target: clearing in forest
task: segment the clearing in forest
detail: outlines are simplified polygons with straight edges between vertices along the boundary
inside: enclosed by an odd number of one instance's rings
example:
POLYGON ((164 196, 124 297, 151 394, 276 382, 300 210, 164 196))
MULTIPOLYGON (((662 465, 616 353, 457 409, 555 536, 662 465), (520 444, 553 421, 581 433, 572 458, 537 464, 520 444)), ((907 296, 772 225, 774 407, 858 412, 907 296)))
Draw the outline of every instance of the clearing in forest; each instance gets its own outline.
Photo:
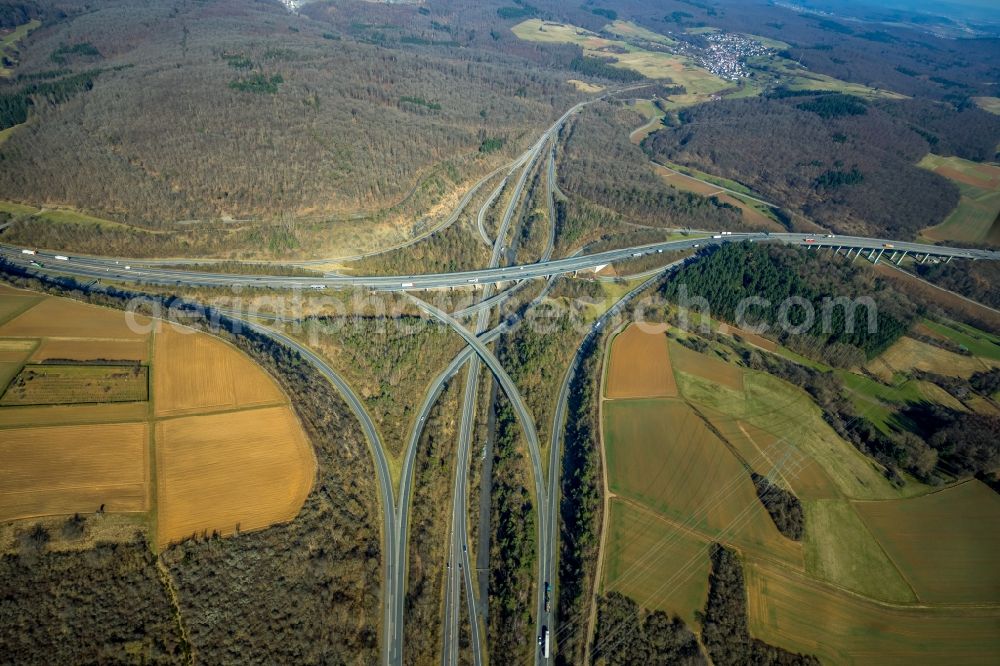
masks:
POLYGON ((655 326, 633 323, 616 336, 612 344, 605 396, 611 399, 624 398, 677 397, 677 388, 670 360, 666 335, 666 326, 655 326))
POLYGON ((944 221, 921 232, 922 236, 932 241, 956 241, 978 243, 1000 244, 1000 166, 978 163, 955 157, 944 157, 928 153, 917 165, 934 172, 954 182, 960 190, 960 199, 957 206, 944 221))

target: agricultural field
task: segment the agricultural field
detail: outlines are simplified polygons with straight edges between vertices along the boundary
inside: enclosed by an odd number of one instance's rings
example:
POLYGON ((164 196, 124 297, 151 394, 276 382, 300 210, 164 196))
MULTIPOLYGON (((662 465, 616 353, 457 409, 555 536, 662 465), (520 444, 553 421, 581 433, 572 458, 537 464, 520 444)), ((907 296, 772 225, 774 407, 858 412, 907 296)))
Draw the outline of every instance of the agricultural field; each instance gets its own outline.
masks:
POLYGON ((977 97, 973 99, 979 107, 994 114, 1000 115, 1000 98, 996 97, 977 97))
POLYGON ((102 507, 109 512, 142 512, 148 509, 148 426, 144 423, 115 423, 63 426, 42 426, 36 421, 32 426, 0 430, 0 457, 4 462, 0 469, 0 520, 6 521, 37 516, 96 512, 102 507))
POLYGON ((139 365, 79 364, 46 363, 25 365, 9 385, 0 399, 0 405, 37 405, 147 401, 148 397, 148 367, 139 365))
POLYGON ((919 370, 943 375, 967 378, 977 372, 1000 366, 1000 361, 979 356, 966 356, 908 337, 904 336, 878 357, 868 362, 864 368, 884 383, 892 383, 898 373, 908 373, 914 370, 919 370))
POLYGON ((939 608, 884 604, 842 591, 787 569, 748 559, 744 566, 748 597, 749 628, 753 636, 788 649, 817 655, 822 662, 834 664, 938 664, 942 663, 993 664, 1000 649, 1000 608, 939 608))
POLYGON ((248 410, 233 414, 209 414, 163 420, 156 423, 157 461, 157 540, 162 545, 196 534, 217 532, 227 535, 291 520, 296 516, 312 486, 315 474, 315 461, 309 444, 290 407, 284 406, 248 410))
MULTIPOLYGON (((678 397, 663 399, 606 399, 602 402, 605 451, 610 502, 601 591, 620 591, 646 607, 678 615, 697 629, 707 590, 707 544, 716 540, 738 549, 744 562, 751 634, 786 649, 813 654, 829 663, 894 663, 910 657, 920 663, 956 659, 963 663, 988 663, 1000 649, 1000 580, 994 566, 1000 546, 1000 497, 974 479, 939 491, 910 479, 897 488, 888 483, 878 467, 837 435, 824 421, 821 410, 804 391, 771 375, 735 365, 736 358, 722 343, 702 339, 706 350, 700 353, 670 338, 667 352, 677 380, 678 397), (803 506, 805 531, 800 544, 781 536, 756 497, 748 468, 793 492, 803 506), (732 514, 739 504, 746 508, 738 519, 732 514)), ((897 407, 926 401, 965 409, 936 385, 907 378, 887 386, 861 374, 836 370, 863 414, 882 407, 891 426, 897 407)), ((965 346, 995 344, 991 335, 955 323, 924 321, 925 332, 965 346)), ((694 334, 670 331, 675 335, 695 339, 694 334)), ((783 349, 769 342, 773 354, 783 349)))
POLYGON ((956 241, 972 243, 1000 244, 1000 166, 969 161, 958 157, 944 157, 928 153, 917 165, 934 172, 954 182, 960 190, 960 199, 958 205, 941 224, 922 230, 921 235, 929 241, 956 241))
POLYGON ((685 529, 678 523, 668 521, 654 511, 620 498, 615 498, 610 501, 609 548, 606 554, 602 582, 602 593, 618 591, 634 599, 643 607, 663 611, 680 617, 691 626, 697 626, 696 613, 704 607, 708 589, 708 575, 710 571, 708 552, 709 541, 695 531, 685 529), (668 566, 671 573, 664 574, 668 566))
MULTIPOLYGON (((537 19, 529 19, 511 28, 518 38, 528 41, 559 44, 576 44, 582 48, 585 56, 614 59, 613 66, 633 70, 651 79, 669 79, 676 84, 685 86, 688 94, 683 96, 691 103, 703 101, 727 88, 730 84, 694 64, 686 58, 661 51, 650 51, 624 41, 602 37, 595 33, 573 25, 548 22, 537 19)), ((624 37, 641 36, 629 34, 621 31, 643 30, 637 27, 632 30, 620 24, 618 34, 624 37)), ((667 38, 657 35, 664 44, 667 38)))
POLYGON ((742 213, 744 222, 750 227, 773 231, 780 231, 784 230, 774 214, 771 207, 754 200, 748 196, 743 196, 723 189, 711 182, 653 163, 654 169, 669 185, 683 191, 688 191, 703 196, 714 197, 720 201, 740 209, 742 213))
POLYGON ((626 398, 676 397, 677 387, 671 366, 664 326, 652 328, 635 324, 631 324, 615 337, 612 345, 607 380, 607 395, 609 399, 626 398))
POLYGON ((1000 496, 979 481, 971 480, 933 493, 912 499, 880 502, 856 502, 855 507, 869 529, 915 589, 920 601, 946 603, 1000 602, 1000 570, 996 565, 1000 552, 1000 496))
POLYGON ((608 481, 611 492, 650 508, 669 520, 677 522, 710 538, 735 543, 764 557, 777 558, 798 567, 802 566, 801 547, 781 535, 756 497, 752 481, 740 462, 684 401, 672 399, 649 399, 645 400, 606 400, 603 407, 608 481))
POLYGON ((226 343, 216 338, 178 327, 166 326, 155 336, 154 376, 155 416, 172 416, 212 410, 226 410, 274 404, 284 399, 279 387, 247 357, 238 353, 226 343))
MULTIPOLYGON (((878 600, 901 603, 917 601, 916 596, 906 580, 886 555, 880 543, 869 531, 852 504, 845 500, 817 500, 804 503, 808 528, 805 540, 806 571, 814 577, 878 600)), ((910 504, 917 500, 875 502, 870 504, 910 504)))
MULTIPOLYGON (((7 387, 0 402, 0 521, 102 511, 128 517, 129 524, 151 527, 151 539, 160 546, 196 534, 256 529, 295 518, 312 485, 316 467, 311 447, 287 399, 274 380, 235 347, 206 334, 138 317, 132 326, 123 312, 0 286, 0 371, 7 387)), ((120 531, 130 539, 133 530, 120 531)))

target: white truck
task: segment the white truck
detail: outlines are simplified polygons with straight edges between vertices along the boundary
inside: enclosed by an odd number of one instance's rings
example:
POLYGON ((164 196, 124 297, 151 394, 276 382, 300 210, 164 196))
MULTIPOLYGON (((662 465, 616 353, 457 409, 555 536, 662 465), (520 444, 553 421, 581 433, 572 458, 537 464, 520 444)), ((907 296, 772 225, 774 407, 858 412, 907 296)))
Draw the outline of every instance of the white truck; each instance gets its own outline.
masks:
POLYGON ((722 235, 721 234, 717 234, 712 236, 713 239, 721 239, 722 237, 722 235))
POLYGON ((23 249, 22 248, 21 253, 27 255, 35 255, 37 251, 28 249, 23 249))
POLYGON ((405 282, 401 283, 401 288, 410 288, 414 286, 414 282, 405 282))
POLYGON ((550 640, 549 631, 547 626, 543 626, 542 643, 542 658, 547 660, 550 656, 550 640))
POLYGON ((64 261, 68 261, 70 257, 63 255, 54 255, 54 259, 64 261))

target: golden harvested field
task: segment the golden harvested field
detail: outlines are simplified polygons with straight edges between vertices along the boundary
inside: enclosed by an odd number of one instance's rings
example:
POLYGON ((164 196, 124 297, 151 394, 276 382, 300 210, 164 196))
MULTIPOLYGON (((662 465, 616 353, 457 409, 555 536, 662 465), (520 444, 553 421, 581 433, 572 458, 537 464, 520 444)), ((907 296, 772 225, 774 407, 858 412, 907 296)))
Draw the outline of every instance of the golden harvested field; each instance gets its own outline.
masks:
POLYGON ((889 555, 914 587, 921 601, 947 603, 1000 602, 1000 496, 978 481, 973 480, 922 497, 892 501, 854 503, 861 517, 889 555))
POLYGON ((158 322, 154 334, 151 320, 136 320, 144 328, 131 331, 124 313, 60 298, 36 295, 0 286, 0 312, 12 315, 0 325, 0 379, 6 384, 20 372, 23 383, 4 393, 0 407, 0 521, 91 512, 103 505, 108 513, 137 513, 133 520, 144 526, 156 511, 157 542, 182 539, 196 532, 251 530, 294 518, 312 486, 316 465, 310 445, 283 392, 264 370, 234 347, 213 337, 158 322), (150 486, 154 467, 149 443, 155 444, 157 489, 150 486), (97 360, 131 361, 119 364, 75 363, 97 360), (61 359, 69 362, 24 364, 31 357, 36 361, 61 359), (203 414, 223 409, 225 414, 203 414))
POLYGON ((148 403, 134 402, 132 403, 114 403, 66 405, 10 406, 0 408, 0 429, 23 427, 40 424, 55 425, 77 425, 107 423, 116 423, 130 421, 144 421, 148 419, 148 403))
POLYGON ((33 427, 0 430, 0 521, 46 515, 95 512, 103 503, 109 512, 140 512, 147 509, 148 448, 147 426, 143 423, 122 423, 67 426, 33 427))
POLYGON ((915 369, 950 376, 967 378, 976 372, 1000 366, 997 361, 980 357, 960 355, 905 336, 895 343, 881 355, 868 363, 865 368, 884 382, 891 383, 896 373, 909 372, 915 369))
POLYGON ((732 453, 705 425, 689 406, 681 400, 661 399, 604 402, 604 433, 610 490, 617 495, 631 499, 710 538, 717 538, 757 552, 766 557, 775 557, 799 567, 803 566, 801 546, 780 534, 759 501, 748 473, 732 453))
POLYGON ((575 87, 578 91, 586 93, 594 93, 602 91, 604 89, 602 86, 590 83, 575 79, 571 79, 566 82, 575 87))
POLYGON ((722 386, 735 390, 743 390, 743 372, 741 368, 730 364, 715 356, 697 352, 681 344, 671 340, 669 346, 671 360, 674 368, 678 371, 700 377, 722 386))
POLYGON ((291 520, 296 516, 313 484, 316 466, 310 445, 290 407, 274 407, 231 413, 169 419, 156 424, 157 451, 158 542, 162 545, 204 532, 211 533, 216 530, 225 535, 291 520))
POLYGON ((744 568, 747 585, 749 626, 753 636, 787 649, 816 655, 826 664, 995 664, 1000 648, 1000 608, 946 608, 894 606, 867 600, 813 580, 784 568, 751 561, 744 568))
POLYGON ((223 341, 205 334, 165 325, 155 337, 154 368, 154 403, 156 416, 178 415, 210 410, 230 409, 271 404, 283 401, 284 396, 274 381, 246 356, 223 341))
POLYGON ((148 400, 148 367, 135 364, 129 366, 88 364, 32 364, 25 366, 10 383, 0 400, 0 405, 26 405, 131 402, 148 400))
POLYGON ((695 612, 703 609, 707 596, 710 565, 708 554, 709 542, 696 533, 684 530, 652 511, 628 501, 616 498, 610 502, 610 520, 602 583, 603 592, 618 591, 634 599, 643 607, 679 616, 693 627, 697 626, 695 612))
MULTIPOLYGON (((54 337, 142 339, 146 337, 146 332, 141 330, 132 330, 128 324, 126 313, 81 303, 64 298, 45 298, 29 310, 0 326, 0 337, 54 337)), ((136 316, 135 321, 142 326, 149 326, 150 319, 136 316)))
POLYGON ((124 340, 116 339, 101 340, 60 338, 46 338, 31 357, 31 362, 37 362, 55 359, 81 361, 99 360, 149 362, 149 345, 145 339, 124 340))
POLYGON ((612 344, 606 389, 607 398, 677 397, 677 388, 670 361, 666 335, 666 326, 641 325, 633 323, 616 336, 612 344))

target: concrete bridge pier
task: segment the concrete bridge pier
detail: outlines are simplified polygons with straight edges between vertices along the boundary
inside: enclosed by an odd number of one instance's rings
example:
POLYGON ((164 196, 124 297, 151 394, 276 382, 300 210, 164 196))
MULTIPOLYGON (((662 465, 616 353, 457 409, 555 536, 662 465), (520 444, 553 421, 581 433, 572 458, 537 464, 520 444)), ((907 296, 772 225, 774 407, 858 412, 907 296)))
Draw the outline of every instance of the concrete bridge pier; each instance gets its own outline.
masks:
POLYGON ((908 252, 909 251, 904 251, 897 261, 896 260, 896 265, 900 265, 903 260, 907 256, 908 252))
POLYGON ((877 256, 875 256, 873 263, 877 265, 878 262, 882 255, 884 251, 884 247, 883 249, 880 249, 877 256))
POLYGON ((930 256, 929 253, 925 253, 924 257, 921 259, 920 264, 923 264, 929 257, 930 256))

